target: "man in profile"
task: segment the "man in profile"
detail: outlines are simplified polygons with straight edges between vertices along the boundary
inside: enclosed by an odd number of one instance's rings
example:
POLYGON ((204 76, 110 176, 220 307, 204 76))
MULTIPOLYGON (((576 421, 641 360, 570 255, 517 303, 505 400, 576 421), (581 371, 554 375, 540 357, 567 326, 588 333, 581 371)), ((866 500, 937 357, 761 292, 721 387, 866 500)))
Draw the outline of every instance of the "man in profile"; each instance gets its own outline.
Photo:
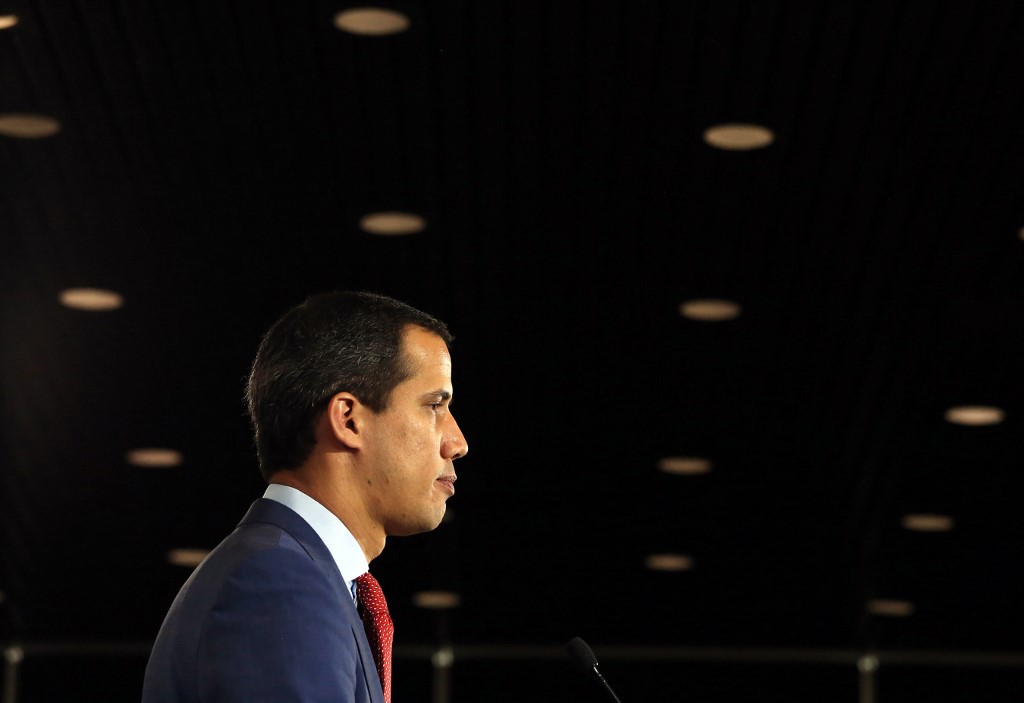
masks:
POLYGON ((197 702, 312 701, 390 703, 391 627, 385 601, 367 566, 383 551, 387 537, 430 531, 441 522, 456 479, 453 462, 469 450, 449 407, 453 395, 448 329, 437 319, 388 297, 364 293, 332 293, 311 297, 278 320, 262 339, 248 382, 247 397, 262 474, 270 485, 237 527, 192 574, 173 603, 160 630, 146 670, 143 703, 197 702))

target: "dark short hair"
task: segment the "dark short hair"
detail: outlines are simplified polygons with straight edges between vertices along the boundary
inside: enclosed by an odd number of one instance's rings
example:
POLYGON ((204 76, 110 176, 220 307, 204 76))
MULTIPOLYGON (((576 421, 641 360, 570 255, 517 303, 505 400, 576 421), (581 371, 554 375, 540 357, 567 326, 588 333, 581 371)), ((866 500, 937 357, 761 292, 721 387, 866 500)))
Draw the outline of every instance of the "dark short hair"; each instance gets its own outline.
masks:
POLYGON ((416 326, 438 335, 450 346, 452 337, 444 323, 425 313, 387 296, 362 292, 334 292, 313 296, 287 312, 271 326, 261 342, 247 382, 246 399, 253 426, 261 473, 266 480, 278 470, 297 468, 308 458, 316 442, 315 425, 331 397, 342 391, 350 392, 376 413, 386 409, 392 389, 412 374, 402 351, 402 335, 407 326, 416 326))

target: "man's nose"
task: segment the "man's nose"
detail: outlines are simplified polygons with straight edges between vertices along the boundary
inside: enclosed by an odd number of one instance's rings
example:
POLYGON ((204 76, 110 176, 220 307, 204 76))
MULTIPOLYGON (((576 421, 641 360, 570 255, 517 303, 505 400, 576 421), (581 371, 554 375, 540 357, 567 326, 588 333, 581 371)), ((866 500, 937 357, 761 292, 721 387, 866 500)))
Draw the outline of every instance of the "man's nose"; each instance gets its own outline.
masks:
POLYGON ((441 452, 444 459, 454 460, 464 457, 468 452, 468 444, 460 428, 453 415, 449 414, 451 424, 442 443, 441 452))

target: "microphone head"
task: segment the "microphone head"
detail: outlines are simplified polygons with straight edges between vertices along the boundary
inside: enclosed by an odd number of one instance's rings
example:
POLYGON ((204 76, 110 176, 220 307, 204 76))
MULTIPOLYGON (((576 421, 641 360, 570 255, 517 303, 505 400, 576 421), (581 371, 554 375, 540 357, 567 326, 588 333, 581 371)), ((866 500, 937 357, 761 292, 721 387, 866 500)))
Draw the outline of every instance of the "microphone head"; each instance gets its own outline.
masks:
POLYGON ((565 644, 566 650, 570 656, 583 670, 588 672, 597 667, 598 663, 597 659, 589 645, 583 639, 575 637, 565 644))

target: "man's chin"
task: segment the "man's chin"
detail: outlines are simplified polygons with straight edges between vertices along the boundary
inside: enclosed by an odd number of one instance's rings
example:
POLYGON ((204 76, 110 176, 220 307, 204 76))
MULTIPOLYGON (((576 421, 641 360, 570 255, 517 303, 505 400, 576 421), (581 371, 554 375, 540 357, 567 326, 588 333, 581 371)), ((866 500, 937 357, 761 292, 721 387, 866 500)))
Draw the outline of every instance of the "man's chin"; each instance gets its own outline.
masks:
POLYGON ((423 520, 412 523, 395 526, 386 534, 396 537, 407 536, 433 531, 443 522, 446 512, 442 506, 441 511, 435 515, 425 516, 423 520))

